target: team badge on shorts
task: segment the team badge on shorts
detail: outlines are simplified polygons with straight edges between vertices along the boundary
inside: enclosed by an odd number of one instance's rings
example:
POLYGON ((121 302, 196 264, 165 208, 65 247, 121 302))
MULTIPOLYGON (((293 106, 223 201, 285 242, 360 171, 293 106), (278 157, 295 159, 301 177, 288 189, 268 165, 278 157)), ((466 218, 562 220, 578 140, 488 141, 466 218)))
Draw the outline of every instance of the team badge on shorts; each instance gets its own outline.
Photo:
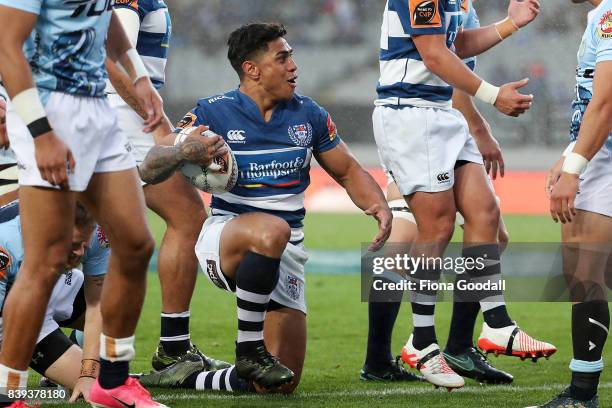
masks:
POLYGON ((208 275, 213 284, 219 288, 224 290, 228 290, 228 289, 223 282, 219 276, 217 272, 217 268, 216 261, 212 260, 206 260, 206 272, 208 275))
POLYGON ((291 139, 296 145, 304 147, 308 146, 311 143, 313 130, 309 122, 305 124, 296 125, 288 127, 288 132, 291 139))
POLYGON ((301 297, 302 291, 302 285, 299 279, 295 275, 288 274, 286 277, 286 290, 289 297, 295 301, 297 301, 301 297))

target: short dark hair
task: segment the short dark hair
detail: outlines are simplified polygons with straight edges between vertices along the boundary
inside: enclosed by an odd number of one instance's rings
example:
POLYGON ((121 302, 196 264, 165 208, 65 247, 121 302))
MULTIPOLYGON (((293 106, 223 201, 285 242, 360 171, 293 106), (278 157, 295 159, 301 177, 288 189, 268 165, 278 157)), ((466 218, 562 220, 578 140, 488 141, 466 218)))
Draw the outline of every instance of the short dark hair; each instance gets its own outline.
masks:
POLYGON ((285 36, 288 32, 283 25, 278 23, 262 23, 256 22, 243 25, 231 33, 228 39, 228 58, 232 66, 242 80, 243 75, 242 64, 253 57, 257 53, 261 51, 267 51, 269 42, 285 36))
POLYGON ((82 229, 86 229, 91 228, 95 225, 95 221, 92 215, 80 201, 77 201, 75 211, 75 227, 82 229))

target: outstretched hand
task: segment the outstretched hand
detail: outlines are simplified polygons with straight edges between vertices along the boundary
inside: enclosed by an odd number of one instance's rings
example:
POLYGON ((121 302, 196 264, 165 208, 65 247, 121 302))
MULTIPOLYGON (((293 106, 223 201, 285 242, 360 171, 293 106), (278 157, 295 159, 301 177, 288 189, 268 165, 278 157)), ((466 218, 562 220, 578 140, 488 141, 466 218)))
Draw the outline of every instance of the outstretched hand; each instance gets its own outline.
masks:
POLYGON ((377 221, 379 230, 377 234, 373 239, 371 244, 368 249, 371 251, 375 251, 381 248, 385 243, 391 234, 392 220, 393 217, 390 209, 386 203, 383 205, 375 204, 365 211, 366 215, 374 217, 377 221))

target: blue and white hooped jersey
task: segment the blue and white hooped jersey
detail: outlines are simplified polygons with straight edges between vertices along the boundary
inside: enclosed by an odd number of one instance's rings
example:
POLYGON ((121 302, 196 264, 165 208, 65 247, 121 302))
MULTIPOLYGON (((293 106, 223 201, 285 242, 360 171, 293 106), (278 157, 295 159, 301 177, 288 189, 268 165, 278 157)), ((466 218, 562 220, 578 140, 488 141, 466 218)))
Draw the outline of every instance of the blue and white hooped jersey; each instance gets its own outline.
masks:
POLYGON ((44 102, 49 91, 57 91, 81 96, 104 97, 106 73, 104 66, 106 55, 105 46, 114 0, 0 0, 0 4, 39 15, 31 36, 24 45, 24 53, 30 64, 38 88, 43 92, 41 96, 44 102))
MULTIPOLYGON (((604 61, 612 61, 612 0, 604 0, 598 7, 590 12, 588 16, 588 25, 583 35, 581 44, 578 53, 578 64, 576 72, 576 81, 577 81, 575 97, 572 106, 574 110, 571 123, 570 136, 572 141, 577 139, 580 129, 583 116, 592 97, 593 89, 593 81, 597 64, 604 61)), ((607 148, 612 150, 612 134, 608 139, 606 143, 607 148)))
POLYGON ((115 0, 115 8, 123 8, 131 10, 139 15, 140 25, 136 47, 150 76, 152 82, 158 90, 165 84, 165 71, 172 28, 170 15, 167 6, 163 0, 115 0))
POLYGON ((199 100, 196 107, 181 120, 176 131, 191 126, 206 125, 214 132, 222 136, 234 153, 239 168, 237 184, 230 192, 212 196, 212 215, 238 214, 252 212, 264 212, 278 216, 286 220, 292 229, 291 242, 295 243, 303 241, 304 193, 310 182, 309 170, 312 154, 325 152, 337 146, 341 141, 330 114, 310 98, 297 95, 290 100, 279 104, 275 109, 269 122, 264 122, 258 107, 252 99, 237 89, 223 94, 199 100))
POLYGON ((408 106, 450 108, 453 89, 426 67, 411 37, 413 35, 445 35, 447 47, 451 50, 457 35, 463 24, 464 14, 471 3, 465 0, 387 0, 381 29, 380 60, 380 78, 377 88, 378 98, 375 105, 408 106))

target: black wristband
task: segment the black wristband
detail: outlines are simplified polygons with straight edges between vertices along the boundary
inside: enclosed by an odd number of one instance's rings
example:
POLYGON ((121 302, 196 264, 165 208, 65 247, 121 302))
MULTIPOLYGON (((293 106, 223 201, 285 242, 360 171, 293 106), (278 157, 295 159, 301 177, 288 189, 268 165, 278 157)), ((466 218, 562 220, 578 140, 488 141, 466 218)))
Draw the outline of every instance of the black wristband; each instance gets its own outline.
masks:
POLYGON ((42 117, 34 121, 27 125, 32 137, 35 138, 44 134, 48 132, 53 131, 46 117, 42 117))

